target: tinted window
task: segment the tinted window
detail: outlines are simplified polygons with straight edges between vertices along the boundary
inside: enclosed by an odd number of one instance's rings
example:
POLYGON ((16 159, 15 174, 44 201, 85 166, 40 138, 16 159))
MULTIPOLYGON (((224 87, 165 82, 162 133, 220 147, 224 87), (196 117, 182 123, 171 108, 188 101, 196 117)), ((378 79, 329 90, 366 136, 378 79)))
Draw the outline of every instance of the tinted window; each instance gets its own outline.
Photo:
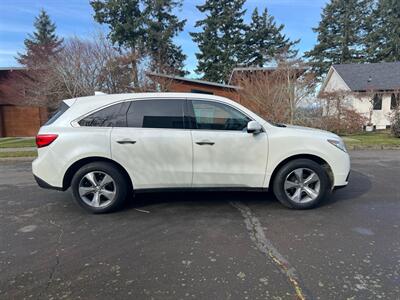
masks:
POLYGON ((373 109, 376 110, 382 110, 382 96, 383 95, 375 94, 373 100, 373 109))
POLYGON ((131 102, 124 102, 107 107, 96 112, 90 115, 79 121, 79 125, 84 126, 107 127, 126 127, 126 116, 127 110, 131 102))
POLYGON ((248 122, 252 120, 246 116, 242 113, 235 109, 229 106, 222 104, 213 102, 205 101, 194 100, 192 101, 195 120, 195 128, 199 129, 216 130, 235 130, 240 131, 246 128, 248 122))
POLYGON ((61 116, 64 112, 68 110, 69 106, 64 102, 62 102, 58 110, 53 113, 49 119, 44 125, 49 125, 51 124, 61 116))
POLYGON ((128 127, 157 128, 163 128, 184 129, 184 100, 146 100, 140 101, 133 101, 129 109, 127 116, 128 127))

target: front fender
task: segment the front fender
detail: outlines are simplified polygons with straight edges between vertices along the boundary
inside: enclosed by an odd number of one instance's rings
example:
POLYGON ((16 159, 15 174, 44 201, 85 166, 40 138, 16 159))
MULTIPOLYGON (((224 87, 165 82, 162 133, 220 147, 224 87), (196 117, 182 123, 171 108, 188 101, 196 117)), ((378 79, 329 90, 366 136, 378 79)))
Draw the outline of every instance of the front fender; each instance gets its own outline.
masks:
POLYGON ((269 146, 269 153, 266 174, 264 182, 264 187, 268 188, 271 184, 271 178, 274 172, 281 163, 288 159, 294 158, 296 157, 309 155, 317 157, 327 163, 332 171, 333 179, 333 186, 339 186, 347 184, 346 180, 350 169, 350 162, 349 155, 341 150, 335 147, 323 139, 304 137, 298 138, 290 138, 286 137, 271 139, 269 146))

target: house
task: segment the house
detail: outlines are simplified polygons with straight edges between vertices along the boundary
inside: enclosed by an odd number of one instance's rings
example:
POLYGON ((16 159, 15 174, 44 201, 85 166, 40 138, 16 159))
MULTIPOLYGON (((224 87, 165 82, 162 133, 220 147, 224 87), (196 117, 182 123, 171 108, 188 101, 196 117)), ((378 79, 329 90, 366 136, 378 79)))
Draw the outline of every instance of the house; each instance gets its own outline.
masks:
POLYGON ((19 137, 32 136, 36 135, 41 125, 47 120, 48 116, 47 108, 38 106, 28 105, 19 99, 9 95, 18 94, 11 91, 12 87, 9 83, 8 79, 13 75, 13 72, 20 72, 24 70, 23 68, 18 68, 8 67, 6 68, 0 68, 0 137, 19 137))
POLYGON ((375 129, 385 129, 390 127, 390 113, 399 105, 400 91, 400 62, 393 62, 391 63, 351 64, 333 65, 329 71, 326 79, 321 88, 320 94, 341 92, 346 93, 347 103, 358 112, 368 118, 368 123, 371 122, 375 129))

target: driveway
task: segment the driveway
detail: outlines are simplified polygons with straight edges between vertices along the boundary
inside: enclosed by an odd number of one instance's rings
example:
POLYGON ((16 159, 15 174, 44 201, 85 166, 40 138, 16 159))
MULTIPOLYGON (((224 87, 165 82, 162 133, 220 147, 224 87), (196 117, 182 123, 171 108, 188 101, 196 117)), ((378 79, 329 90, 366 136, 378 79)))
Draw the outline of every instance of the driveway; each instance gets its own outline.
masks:
POLYGON ((7 299, 220 299, 398 299, 400 294, 400 151, 361 151, 351 153, 353 166, 350 185, 345 189, 335 192, 331 199, 320 208, 308 211, 294 211, 283 208, 269 193, 174 193, 137 195, 123 211, 106 215, 88 215, 71 200, 70 194, 39 189, 32 179, 29 162, 0 161, 0 299, 7 299))

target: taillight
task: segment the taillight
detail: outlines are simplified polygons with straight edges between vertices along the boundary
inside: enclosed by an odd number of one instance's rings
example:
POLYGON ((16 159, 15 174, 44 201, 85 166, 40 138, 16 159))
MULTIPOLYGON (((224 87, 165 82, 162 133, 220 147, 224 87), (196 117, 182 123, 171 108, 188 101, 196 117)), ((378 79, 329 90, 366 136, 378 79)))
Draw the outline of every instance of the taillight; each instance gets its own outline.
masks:
POLYGON ((36 144, 38 148, 46 147, 47 146, 51 144, 58 136, 57 134, 40 134, 36 136, 36 144))

